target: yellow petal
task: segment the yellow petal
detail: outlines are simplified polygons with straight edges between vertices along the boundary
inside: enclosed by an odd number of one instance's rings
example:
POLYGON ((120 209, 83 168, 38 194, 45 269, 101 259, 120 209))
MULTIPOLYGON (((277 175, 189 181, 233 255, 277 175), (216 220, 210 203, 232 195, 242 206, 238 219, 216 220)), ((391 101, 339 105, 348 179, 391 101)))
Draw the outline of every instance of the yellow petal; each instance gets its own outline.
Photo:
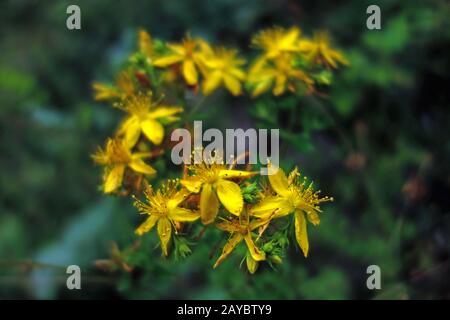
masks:
POLYGON ((227 220, 225 221, 216 223, 215 226, 220 229, 227 232, 232 233, 237 232, 241 230, 239 226, 227 220))
POLYGON ((185 47, 183 45, 177 44, 167 44, 167 47, 176 54, 182 57, 184 57, 186 52, 185 47))
POLYGON ((263 68, 266 64, 267 60, 264 56, 259 56, 261 57, 257 58, 250 68, 249 73, 250 77, 253 75, 260 73, 263 68))
POLYGON ((153 119, 169 117, 174 115, 183 111, 183 108, 181 107, 169 106, 159 106, 158 108, 153 111, 152 110, 149 114, 149 117, 153 119))
POLYGON ((307 233, 307 227, 306 225, 307 223, 303 213, 301 212, 296 212, 295 215, 295 234, 298 245, 299 245, 303 252, 305 257, 307 257, 309 249, 309 245, 307 233))
POLYGON ((168 245, 171 238, 172 227, 170 221, 166 218, 160 218, 158 221, 157 228, 158 234, 160 239, 161 247, 163 253, 166 257, 168 254, 168 245))
POLYGON ((141 128, 143 132, 150 141, 157 145, 158 145, 162 142, 164 135, 164 129, 162 125, 158 122, 152 119, 147 119, 141 122, 141 128))
POLYGON ((214 268, 215 268, 220 265, 223 261, 243 239, 243 235, 240 233, 235 233, 233 234, 232 234, 223 248, 221 256, 218 258, 213 267, 214 268))
POLYGON ((268 169, 269 169, 268 176, 269 181, 274 191, 278 194, 282 196, 287 196, 289 195, 288 186, 288 180, 283 170, 270 163, 269 162, 268 169))
POLYGON ((201 193, 200 203, 201 219, 204 224, 208 224, 212 223, 215 219, 217 215, 219 207, 219 203, 217 197, 210 184, 204 184, 201 193))
POLYGON ((310 40, 304 39, 299 41, 298 46, 299 51, 306 52, 308 52, 312 50, 316 45, 310 40))
POLYGON ((241 178, 248 178, 256 175, 259 173, 256 171, 248 171, 232 170, 228 170, 224 169, 219 171, 219 177, 226 179, 241 178))
POLYGON ((156 174, 156 170, 152 167, 144 162, 142 159, 136 158, 137 159, 133 159, 129 164, 129 167, 138 173, 142 173, 148 175, 152 175, 156 174))
POLYGON ((169 214, 169 218, 174 221, 187 222, 191 222, 196 220, 201 217, 200 216, 200 212, 198 211, 191 210, 184 208, 177 207, 173 209, 172 209, 169 214))
POLYGON ((253 230, 266 225, 269 223, 270 223, 271 220, 261 219, 254 219, 256 220, 252 220, 249 225, 250 230, 253 230))
POLYGON ((252 97, 256 97, 268 91, 272 84, 272 80, 274 79, 266 79, 266 80, 259 82, 254 88, 252 93, 252 97))
POLYGON ((141 129, 138 118, 134 116, 131 116, 124 120, 121 124, 118 130, 117 134, 120 136, 124 135, 124 141, 125 145, 129 148, 132 148, 136 143, 138 141, 141 130, 141 129))
POLYGON ((168 200, 167 205, 168 209, 171 210, 175 208, 188 197, 191 193, 190 191, 184 188, 183 188, 179 191, 172 197, 168 200))
POLYGON ((315 211, 309 211, 307 214, 307 218, 309 222, 310 222, 314 225, 319 225, 320 223, 320 218, 317 212, 315 211))
POLYGON ((282 95, 285 91, 286 87, 287 77, 284 75, 278 75, 275 79, 275 86, 273 90, 273 94, 276 96, 282 95))
POLYGON ((106 177, 104 183, 104 193, 110 193, 114 191, 122 185, 123 175, 124 175, 125 165, 117 165, 107 172, 106 177))
POLYGON ((120 97, 120 95, 116 88, 112 86, 105 85, 100 83, 94 83, 93 86, 94 92, 95 90, 94 99, 97 101, 102 101, 120 97))
POLYGON ((229 74, 235 77, 239 80, 244 80, 246 77, 246 75, 241 69, 233 68, 230 71, 229 69, 229 74))
POLYGON ((183 61, 183 74, 186 81, 189 85, 193 85, 197 84, 198 78, 198 76, 196 68, 194 64, 194 61, 190 59, 183 61))
POLYGON ((135 233, 140 236, 149 231, 153 228, 157 221, 158 221, 159 217, 154 215, 150 215, 146 220, 146 221, 139 226, 136 230, 135 233))
POLYGON ((244 236, 244 239, 246 243, 250 254, 255 261, 260 261, 265 260, 265 253, 258 248, 257 248, 252 239, 250 233, 249 233, 244 236))
POLYGON ((139 44, 139 51, 148 57, 150 57, 153 53, 153 46, 151 37, 149 33, 144 30, 139 30, 138 38, 139 44))
POLYGON ((205 77, 205 79, 203 85, 203 92, 206 96, 207 95, 211 94, 220 85, 222 78, 222 73, 219 71, 209 72, 205 77))
POLYGON ((258 267, 259 263, 255 260, 254 260, 250 254, 247 254, 246 257, 246 263, 248 271, 252 274, 254 274, 256 271, 258 267))
POLYGON ((281 41, 280 45, 284 50, 288 50, 288 51, 296 49, 296 47, 294 46, 297 42, 298 38, 300 34, 300 29, 299 29, 295 27, 291 27, 283 37, 281 41))
POLYGON ((195 177, 188 177, 190 178, 180 180, 180 183, 187 189, 191 192, 196 193, 198 193, 200 190, 203 183, 202 181, 195 177))
POLYGON ((250 214, 256 217, 264 219, 275 218, 281 217, 286 215, 293 211, 292 205, 284 198, 279 196, 268 196, 270 197, 265 197, 262 201, 257 204, 250 210, 250 214))
POLYGON ((226 88, 232 93, 232 95, 236 96, 241 94, 242 90, 240 81, 236 78, 230 75, 225 74, 224 77, 223 77, 226 88))
POLYGON ((178 63, 183 60, 183 57, 179 55, 169 55, 162 57, 155 60, 153 64, 158 67, 165 67, 178 63))
POLYGON ((219 179, 216 183, 216 187, 218 198, 219 196, 220 201, 229 212, 235 215, 239 216, 243 208, 243 198, 240 187, 234 182, 223 179, 219 179))

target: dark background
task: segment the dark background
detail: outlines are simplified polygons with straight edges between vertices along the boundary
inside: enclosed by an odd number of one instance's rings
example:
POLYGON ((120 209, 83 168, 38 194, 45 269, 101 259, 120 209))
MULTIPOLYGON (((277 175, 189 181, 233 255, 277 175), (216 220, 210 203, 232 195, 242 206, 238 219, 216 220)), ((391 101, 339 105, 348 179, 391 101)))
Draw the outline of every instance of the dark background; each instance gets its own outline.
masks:
MULTIPOLYGON (((430 299, 450 297, 449 199, 450 183, 449 91, 450 6, 448 1, 375 1, 382 8, 382 31, 369 31, 366 27, 366 8, 374 1, 287 1, 283 0, 145 1, 11 1, 0 3, 0 298, 114 298, 359 299, 430 299), (319 185, 325 194, 334 196, 335 202, 324 205, 321 226, 309 228, 311 251, 306 260, 293 244, 283 262, 275 271, 265 266, 252 276, 239 266, 241 257, 236 253, 217 270, 212 270, 208 246, 196 245, 192 256, 181 262, 162 259, 153 247, 135 257, 141 267, 130 273, 123 271, 103 272, 94 266, 94 261, 108 258, 112 240, 122 249, 134 241, 133 230, 140 221, 129 199, 106 197, 99 192, 100 170, 94 166, 89 156, 116 126, 120 113, 92 100, 92 81, 110 81, 136 46, 136 29, 144 26, 153 36, 166 40, 179 40, 187 30, 214 43, 237 47, 247 52, 250 36, 257 30, 274 25, 299 25, 307 35, 316 29, 328 29, 337 45, 343 49, 352 65, 336 74, 326 99, 306 98, 300 102, 285 100, 273 107, 253 105, 252 101, 218 96, 201 112, 211 127, 268 126, 287 128, 289 119, 296 119, 282 135, 282 166, 290 169, 295 163, 319 185), (70 263, 82 266, 82 291, 70 291, 65 288, 65 269, 70 263), (69 32, 66 27, 66 8, 70 3, 81 6, 82 30, 69 32), (383 289, 372 291, 366 288, 366 267, 372 264, 380 265, 383 289)), ((153 233, 148 241, 157 241, 153 233)))

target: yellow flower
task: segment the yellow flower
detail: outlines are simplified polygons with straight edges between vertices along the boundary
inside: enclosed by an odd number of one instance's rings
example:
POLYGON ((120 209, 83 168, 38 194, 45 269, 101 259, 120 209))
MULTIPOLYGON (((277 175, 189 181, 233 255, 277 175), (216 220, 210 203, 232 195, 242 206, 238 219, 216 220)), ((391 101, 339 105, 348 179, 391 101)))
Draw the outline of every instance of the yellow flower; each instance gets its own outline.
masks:
POLYGON ((252 237, 252 231, 268 223, 268 220, 254 220, 250 221, 245 209, 244 209, 240 217, 229 220, 225 220, 216 224, 218 228, 231 233, 231 234, 227 242, 223 248, 221 255, 214 264, 213 269, 220 265, 223 261, 243 239, 247 246, 248 252, 250 256, 250 265, 248 265, 248 269, 253 274, 256 270, 258 261, 265 260, 265 253, 256 246, 252 237))
POLYGON ((152 155, 148 153, 132 153, 121 139, 108 139, 106 143, 106 147, 104 150, 99 147, 97 152, 92 157, 95 162, 105 166, 105 169, 103 179, 104 180, 103 189, 104 193, 110 193, 116 191, 122 184, 124 174, 127 167, 138 173, 149 175, 153 175, 156 174, 156 170, 142 160, 144 158, 152 155))
POLYGON ((321 212, 319 205, 320 203, 333 200, 333 198, 326 197, 320 198, 319 195, 320 191, 314 191, 311 183, 307 185, 305 178, 300 182, 300 175, 296 167, 287 178, 282 169, 270 165, 268 178, 271 186, 277 195, 273 196, 267 196, 259 203, 252 208, 251 214, 262 219, 269 219, 283 217, 293 212, 295 221, 295 231, 296 239, 306 258, 308 254, 309 244, 307 234, 307 220, 314 225, 318 225, 321 221, 317 212, 321 212))
POLYGON ((208 95, 222 85, 223 85, 235 96, 242 94, 241 80, 242 82, 245 78, 245 74, 240 68, 245 62, 245 60, 237 57, 237 50, 228 50, 224 48, 216 48, 212 56, 203 59, 204 64, 206 67, 205 75, 205 80, 203 84, 203 94, 208 95))
POLYGON ((307 59, 308 60, 316 64, 322 64, 333 68, 337 68, 339 63, 344 65, 348 65, 349 63, 342 53, 330 47, 330 38, 327 32, 322 31, 315 34, 313 40, 304 40, 300 41, 299 46, 299 50, 305 54, 307 59))
POLYGON ((214 163, 210 164, 202 163, 189 166, 188 168, 194 175, 182 180, 181 184, 193 193, 197 193, 201 192, 200 197, 200 208, 202 223, 207 224, 212 223, 216 218, 219 208, 219 200, 230 213, 239 216, 243 208, 243 197, 239 185, 228 179, 248 178, 258 173, 227 169, 224 164, 214 163))
POLYGON ((164 136, 164 128, 160 121, 172 122, 179 119, 175 115, 183 111, 183 108, 174 106, 167 106, 159 105, 153 101, 151 93, 143 94, 142 92, 131 96, 122 103, 115 105, 117 107, 127 112, 129 115, 121 124, 118 131, 118 136, 123 136, 126 143, 130 148, 134 146, 138 140, 141 132, 152 142, 158 146, 162 141, 164 136))
POLYGON ((288 52, 299 52, 298 42, 300 39, 300 29, 296 27, 292 27, 288 29, 283 28, 279 27, 274 27, 269 29, 263 30, 261 31, 252 38, 252 44, 256 47, 265 50, 264 58, 273 59, 279 56, 280 54, 288 52))
POLYGON ((273 86, 272 93, 276 96, 282 95, 288 89, 294 93, 296 90, 296 82, 300 81, 302 83, 309 89, 313 86, 313 80, 301 70, 293 66, 290 55, 285 54, 279 56, 273 61, 262 66, 255 67, 249 72, 248 81, 253 88, 252 95, 254 97, 258 96, 267 91, 273 86))
POLYGON ((201 63, 202 56, 206 54, 206 51, 210 51, 209 47, 206 42, 196 39, 191 39, 189 35, 188 35, 181 44, 166 44, 170 51, 168 54, 155 60, 154 65, 158 67, 165 67, 177 64, 180 64, 183 76, 188 85, 196 85, 198 82, 198 68, 200 71, 202 67, 201 63))
POLYGON ((157 231, 160 241, 163 254, 166 256, 168 255, 168 247, 172 233, 172 229, 176 222, 191 222, 197 220, 200 216, 199 212, 181 207, 180 205, 190 193, 185 189, 178 190, 178 181, 172 180, 163 185, 156 193, 149 185, 144 192, 146 200, 147 201, 143 202, 135 198, 134 206, 138 209, 141 214, 145 214, 149 216, 136 230, 136 234, 140 236, 149 231, 157 224, 157 231))
POLYGON ((116 86, 107 85, 100 83, 94 83, 93 86, 94 92, 95 90, 94 99, 97 101, 113 100, 120 99, 124 99, 130 96, 135 92, 135 88, 133 80, 129 72, 123 71, 119 73, 116 79, 116 86))

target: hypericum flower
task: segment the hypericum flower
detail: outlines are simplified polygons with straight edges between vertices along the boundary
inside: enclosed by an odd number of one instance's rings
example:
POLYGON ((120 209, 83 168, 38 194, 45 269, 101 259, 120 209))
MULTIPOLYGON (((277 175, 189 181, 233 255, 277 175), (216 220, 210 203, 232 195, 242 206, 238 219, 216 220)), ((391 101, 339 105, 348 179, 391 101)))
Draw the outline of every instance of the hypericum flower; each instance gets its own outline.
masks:
POLYGON ((140 225, 136 230, 136 234, 140 236, 149 231, 157 224, 157 230, 161 245, 162 252, 166 257, 168 254, 168 247, 172 233, 172 229, 177 222, 191 222, 197 220, 200 216, 199 212, 179 206, 187 197, 190 193, 185 189, 178 190, 178 180, 171 180, 161 186, 155 193, 151 186, 148 186, 144 192, 145 198, 145 202, 139 200, 135 198, 134 206, 138 209, 141 214, 149 215, 145 222, 140 225))
POLYGON ((184 78, 188 85, 196 85, 198 82, 198 69, 201 70, 202 66, 202 57, 205 53, 205 50, 210 51, 208 44, 204 41, 196 39, 192 39, 188 34, 181 44, 166 44, 170 51, 168 54, 154 60, 154 65, 158 67, 165 67, 176 64, 181 64, 181 68, 184 78))
POLYGON ((242 94, 241 82, 245 79, 245 74, 240 67, 245 64, 245 60, 238 57, 237 54, 237 50, 231 50, 223 48, 217 48, 211 57, 204 58, 203 61, 206 67, 205 75, 205 80, 203 84, 203 94, 208 95, 220 86, 223 85, 235 96, 242 94))
POLYGON ((308 256, 309 244, 307 234, 307 220, 314 225, 318 225, 321 221, 317 212, 321 212, 319 204, 328 201, 333 201, 333 198, 327 197, 319 198, 320 191, 314 191, 312 183, 307 184, 306 179, 300 180, 300 175, 296 167, 287 177, 282 169, 275 167, 269 163, 269 181, 272 188, 276 193, 276 196, 267 196, 258 204, 251 209, 251 214, 262 219, 270 219, 282 217, 294 212, 295 226, 295 233, 296 239, 306 258, 308 256))
POLYGON ((104 149, 99 147, 97 152, 91 156, 96 163, 106 166, 103 177, 104 182, 103 185, 103 189, 104 193, 110 193, 116 191, 122 184, 124 174, 127 167, 138 173, 149 175, 152 175, 156 174, 156 170, 152 167, 144 162, 143 159, 152 155, 149 153, 131 153, 127 145, 121 139, 108 139, 106 143, 106 148, 104 149))
POLYGON ((139 93, 131 96, 122 103, 114 105, 130 114, 122 123, 119 128, 117 133, 119 136, 123 136, 125 141, 130 148, 134 146, 138 140, 141 132, 152 142, 158 146, 162 141, 164 136, 164 128, 160 121, 171 122, 178 120, 179 119, 175 115, 183 111, 182 107, 160 105, 156 102, 153 101, 151 92, 147 93, 139 93))
MULTIPOLYGON (((218 258, 213 267, 214 268, 220 265, 223 261, 234 249, 243 239, 247 246, 248 252, 254 262, 265 260, 265 253, 256 246, 252 237, 252 231, 268 223, 268 221, 259 219, 250 221, 249 216, 244 208, 240 217, 222 221, 216 224, 218 228, 231 233, 231 234, 227 242, 223 248, 221 256, 218 258)), ((257 266, 251 264, 248 268, 252 274, 256 270, 257 266)))
POLYGON ((263 30, 256 34, 252 39, 252 44, 256 47, 265 50, 264 58, 273 59, 279 56, 280 54, 288 52, 299 52, 298 42, 300 39, 300 29, 296 27, 292 27, 288 29, 283 28, 279 27, 274 27, 272 28, 263 30))
POLYGON ((348 65, 350 63, 348 61, 341 52, 330 47, 330 38, 327 32, 322 31, 315 33, 313 40, 303 40, 299 42, 299 50, 305 54, 307 59, 308 60, 316 64, 322 64, 333 68, 337 68, 339 63, 344 65, 348 65))
POLYGON ((104 84, 100 83, 94 83, 93 86, 94 92, 95 90, 94 99, 97 101, 124 99, 132 95, 135 91, 135 86, 132 78, 128 71, 123 71, 119 73, 116 79, 116 85, 114 86, 104 84))
POLYGON ((313 84, 313 80, 301 70, 293 66, 290 55, 280 55, 277 59, 270 63, 266 63, 265 66, 258 67, 251 70, 248 76, 248 81, 253 87, 252 96, 254 97, 258 96, 267 91, 273 86, 272 92, 276 96, 282 95, 287 89, 295 93, 296 89, 296 82, 302 82, 309 90, 313 84))
POLYGON ((204 224, 212 223, 216 218, 219 208, 219 200, 230 213, 239 216, 243 208, 243 197, 239 185, 228 179, 237 179, 248 178, 258 173, 227 169, 224 164, 214 163, 208 164, 204 163, 187 166, 193 175, 181 180, 181 184, 193 193, 197 193, 201 192, 200 197, 200 205, 201 219, 204 224))

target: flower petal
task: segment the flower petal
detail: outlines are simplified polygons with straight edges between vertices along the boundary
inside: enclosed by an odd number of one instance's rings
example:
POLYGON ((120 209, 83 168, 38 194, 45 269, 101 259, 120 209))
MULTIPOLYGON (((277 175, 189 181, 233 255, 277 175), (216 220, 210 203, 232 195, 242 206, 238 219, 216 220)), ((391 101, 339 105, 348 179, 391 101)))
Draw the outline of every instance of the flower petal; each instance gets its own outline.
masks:
POLYGON ((223 77, 226 88, 235 96, 239 95, 242 93, 242 89, 240 81, 235 77, 227 74, 225 74, 224 77, 223 77))
POLYGON ((265 197, 262 201, 257 204, 250 210, 250 214, 256 217, 264 219, 274 218, 278 218, 286 215, 293 211, 293 208, 285 198, 278 196, 268 196, 270 197, 265 197))
POLYGON ((136 234, 140 236, 149 231, 153 228, 157 221, 158 221, 159 217, 154 215, 150 215, 135 231, 136 234))
POLYGON ((240 229, 237 225, 230 222, 231 221, 226 220, 226 221, 216 223, 215 226, 220 229, 227 232, 232 233, 240 231, 240 229))
POLYGON ((219 71, 212 71, 214 72, 210 72, 205 75, 205 79, 203 83, 203 92, 206 96, 207 95, 211 94, 220 85, 222 78, 222 73, 219 71))
POLYGON ((124 136, 124 141, 125 145, 129 148, 132 148, 136 143, 138 141, 141 130, 141 129, 138 118, 135 116, 131 116, 122 122, 117 132, 118 136, 124 136))
POLYGON ((198 211, 191 210, 184 208, 177 207, 173 209, 172 209, 169 214, 169 218, 174 221, 187 222, 191 222, 196 220, 201 217, 200 216, 200 212, 198 211))
POLYGON ((252 220, 249 225, 250 230, 253 230, 261 227, 266 225, 270 223, 271 220, 261 219, 254 219, 256 220, 252 220))
POLYGON ((305 257, 307 257, 309 249, 309 245, 307 233, 307 225, 306 227, 307 222, 302 212, 296 212, 295 215, 295 234, 298 245, 299 245, 303 252, 305 257))
POLYGON ((277 75, 275 79, 275 86, 273 90, 273 94, 276 96, 282 95, 285 91, 286 87, 287 77, 284 75, 277 75))
POLYGON ((214 268, 215 268, 220 265, 223 261, 234 249, 242 240, 244 236, 240 233, 235 233, 233 234, 232 234, 223 248, 221 256, 218 258, 213 267, 214 268))
POLYGON ((172 228, 170 221, 166 218, 160 218, 158 221, 157 228, 158 234, 160 239, 161 247, 163 253, 166 257, 168 254, 168 245, 171 238, 172 228))
POLYGON ((250 254, 255 261, 260 261, 265 260, 265 253, 258 248, 254 243, 251 236, 251 233, 249 233, 244 236, 244 239, 246 243, 250 254))
POLYGON ((119 188, 122 184, 123 177, 125 168, 125 165, 116 165, 106 173, 103 189, 104 193, 110 193, 114 191, 119 188))
POLYGON ((171 210, 175 208, 188 197, 191 193, 192 192, 184 188, 183 188, 179 191, 172 197, 168 200, 167 205, 168 209, 171 210))
POLYGON ((307 212, 307 220, 313 224, 314 225, 319 225, 320 223, 320 218, 317 212, 315 211, 311 211, 307 212))
POLYGON ((256 175, 259 173, 256 171, 248 171, 232 170, 228 170, 224 169, 219 171, 219 177, 226 179, 239 178, 248 178, 256 175))
POLYGON ((152 119, 147 119, 141 122, 141 127, 143 132, 150 141, 157 145, 158 145, 162 142, 164 135, 164 129, 162 125, 158 122, 152 119))
POLYGON ((197 84, 198 80, 198 74, 193 60, 189 59, 188 60, 184 60, 183 65, 183 74, 186 81, 189 85, 193 85, 197 84))
POLYGON ((93 83, 93 88, 95 92, 94 99, 97 101, 101 101, 113 99, 118 98, 120 97, 120 93, 118 92, 117 88, 99 83, 93 83))
POLYGON ((216 183, 216 187, 218 198, 219 196, 220 201, 229 212, 235 215, 239 216, 243 208, 243 198, 240 187, 234 182, 223 179, 219 179, 216 183))
POLYGON ((139 30, 138 37, 138 39, 139 51, 148 57, 151 57, 153 54, 153 46, 151 37, 149 33, 144 30, 139 30))
POLYGON ((191 192, 196 193, 198 193, 200 190, 203 183, 202 181, 195 177, 188 177, 190 178, 180 180, 180 183, 187 189, 191 192))
POLYGON ((136 158, 137 159, 133 159, 129 164, 129 167, 134 171, 138 173, 144 173, 142 174, 152 175, 156 174, 156 170, 151 166, 145 163, 142 159, 136 158))
POLYGON ((182 107, 170 106, 159 106, 158 108, 154 110, 149 113, 149 117, 153 119, 162 118, 168 117, 181 112, 183 111, 183 108, 182 107))
POLYGON ((272 79, 268 79, 258 83, 255 87, 252 93, 252 97, 255 98, 269 90, 272 84, 272 79))
POLYGON ((269 172, 268 179, 273 189, 278 195, 285 196, 285 197, 289 195, 288 186, 288 180, 286 176, 286 175, 282 169, 275 166, 271 163, 270 162, 268 166, 269 172))
POLYGON ((172 55, 169 55, 156 59, 153 64, 158 67, 166 67, 168 66, 179 62, 182 61, 183 57, 179 55, 174 54, 170 54, 172 55))
POLYGON ((212 223, 215 219, 217 215, 219 207, 219 203, 216 195, 212 188, 211 184, 204 184, 201 193, 200 203, 201 219, 204 224, 208 224, 212 223))

